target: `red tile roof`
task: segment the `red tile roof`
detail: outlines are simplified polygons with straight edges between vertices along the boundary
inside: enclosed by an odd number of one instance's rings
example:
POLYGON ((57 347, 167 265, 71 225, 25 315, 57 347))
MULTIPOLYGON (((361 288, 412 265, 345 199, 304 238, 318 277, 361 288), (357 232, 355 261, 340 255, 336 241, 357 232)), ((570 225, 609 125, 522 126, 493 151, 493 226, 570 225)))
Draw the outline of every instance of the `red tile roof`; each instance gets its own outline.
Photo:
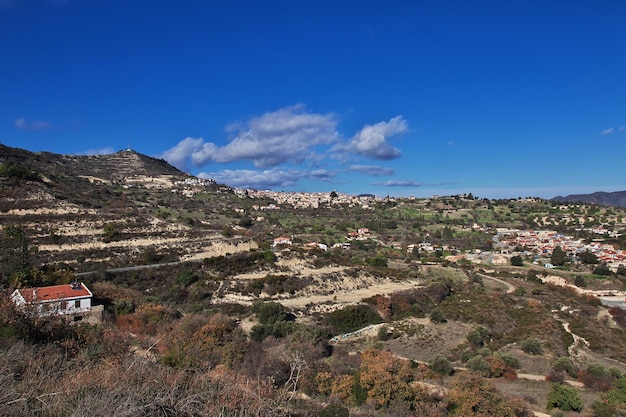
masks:
POLYGON ((70 284, 58 285, 45 287, 29 288, 21 289, 19 290, 26 302, 30 303, 34 301, 39 302, 77 298, 78 297, 82 298, 92 296, 92 294, 88 288, 82 283, 74 285, 70 284))

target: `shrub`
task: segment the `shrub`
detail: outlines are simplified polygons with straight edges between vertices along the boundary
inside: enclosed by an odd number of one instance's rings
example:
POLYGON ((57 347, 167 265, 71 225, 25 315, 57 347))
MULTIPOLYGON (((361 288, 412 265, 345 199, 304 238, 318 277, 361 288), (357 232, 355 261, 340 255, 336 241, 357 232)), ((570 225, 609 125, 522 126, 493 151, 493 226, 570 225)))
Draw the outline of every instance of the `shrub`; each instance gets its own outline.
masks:
POLYGON ((368 259, 367 262, 370 265, 376 267, 387 267, 387 258, 382 255, 383 254, 379 254, 375 256, 368 259))
POLYGON ((519 360, 508 353, 497 353, 495 356, 503 360, 507 366, 508 366, 514 369, 519 369, 521 366, 519 360))
POLYGON ((574 388, 565 384, 553 384, 548 395, 548 400, 547 409, 551 410, 554 408, 558 408, 563 411, 573 411, 580 412, 583 408, 583 402, 580 393, 574 388))
POLYGON ((597 275, 606 276, 610 275, 612 273, 611 272, 607 264, 604 263, 597 266, 593 269, 593 273, 597 275))
POLYGON ((444 355, 438 354, 429 360, 429 366, 432 371, 442 376, 450 375, 454 372, 454 368, 450 362, 444 355))
POLYGON ((338 404, 329 404, 316 416, 321 417, 349 417, 349 409, 338 404))
POLYGON ((356 305, 348 306, 340 310, 335 311, 331 313, 328 318, 330 323, 335 329, 337 333, 347 333, 361 328, 371 324, 377 324, 381 322, 379 315, 368 306, 362 304, 360 305, 356 305))
POLYGON ((540 340, 533 337, 530 337, 521 342, 520 347, 524 352, 529 354, 536 355, 543 355, 543 349, 540 340))
POLYGON ((444 314, 441 310, 440 308, 436 307, 436 308, 432 310, 430 314, 430 318, 431 322, 436 323, 444 323, 448 322, 444 314))
POLYGON ((574 285, 578 286, 578 287, 582 288, 586 287, 586 282, 584 277, 579 275, 577 275, 574 280, 574 285))
POLYGON ((510 260, 511 265, 514 266, 523 266, 524 262, 522 257, 518 255, 514 255, 510 260))
POLYGON ((119 316, 133 313, 135 310, 135 304, 131 300, 123 299, 118 299, 113 302, 113 309, 116 315, 119 316))
POLYGON ((468 369, 472 370, 484 377, 488 377, 490 374, 490 366, 488 362, 481 356, 479 355, 472 358, 468 361, 466 365, 468 369))
POLYGON ((552 364, 552 368, 556 371, 564 372, 573 377, 577 377, 577 370, 572 361, 567 357, 558 357, 552 364))
POLYGON ((514 295, 517 296, 522 296, 526 295, 526 289, 523 287, 517 287, 514 292, 514 295))
POLYGON ((486 345, 490 340, 491 334, 489 330, 485 327, 481 325, 479 325, 474 328, 470 330, 466 336, 466 338, 470 344, 479 347, 486 345))
POLYGON ((184 268, 182 271, 177 274, 176 278, 176 282, 181 285, 185 287, 189 286, 197 280, 197 278, 189 268, 184 268))

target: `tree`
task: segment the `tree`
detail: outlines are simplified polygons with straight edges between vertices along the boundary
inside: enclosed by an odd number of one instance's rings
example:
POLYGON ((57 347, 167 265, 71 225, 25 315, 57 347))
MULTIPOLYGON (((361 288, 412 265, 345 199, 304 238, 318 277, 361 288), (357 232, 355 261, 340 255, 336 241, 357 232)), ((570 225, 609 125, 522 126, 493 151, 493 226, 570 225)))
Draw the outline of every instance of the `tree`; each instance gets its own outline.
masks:
POLYGON ((430 314, 430 318, 431 322, 436 323, 446 323, 447 319, 444 314, 439 307, 437 307, 432 310, 430 314))
POLYGON ((597 256, 593 253, 588 250, 586 250, 579 255, 580 261, 586 264, 597 264, 599 261, 597 256))
POLYGON ((566 254, 560 246, 556 246, 553 250, 551 258, 551 261, 552 265, 557 266, 562 266, 565 262, 565 258, 566 254))
POLYGON ((563 411, 573 411, 580 412, 583 408, 583 402, 580 393, 574 388, 566 384, 562 384, 553 384, 548 395, 548 400, 547 409, 550 410, 554 408, 558 408, 563 411))
POLYGON ((524 262, 523 263, 523 258, 519 255, 514 255, 510 260, 511 265, 514 266, 523 266, 524 262))
POLYGON ((541 341, 533 337, 530 337, 521 342, 520 347, 524 352, 530 354, 535 355, 539 355, 543 354, 543 349, 541 343, 541 341))
POLYGON ((479 347, 486 345, 491 339, 491 334, 489 330, 485 327, 481 325, 479 325, 467 332, 466 338, 470 344, 479 347))
POLYGON ((446 376, 450 375, 454 372, 454 368, 448 359, 444 355, 438 354, 429 360, 429 366, 432 371, 442 376, 446 376))
POLYGON ((378 254, 373 257, 369 258, 367 261, 368 264, 375 267, 387 267, 387 259, 382 254, 378 254))
POLYGON ((522 405, 507 401, 501 393, 485 380, 477 374, 473 372, 461 372, 455 379, 450 386, 448 397, 448 408, 450 411, 450 416, 469 417, 473 416, 488 417, 494 416, 507 417, 527 416, 530 415, 522 405))
POLYGON ((5 251, 7 264, 7 274, 12 286, 28 285, 31 274, 32 267, 27 237, 23 229, 17 226, 6 226, 4 230, 4 235, 3 250, 5 251))
POLYGON ((561 372, 565 372, 569 375, 573 377, 577 376, 577 370, 572 360, 567 357, 558 357, 552 364, 552 368, 556 371, 561 372))
POLYGON ((584 277, 580 275, 577 275, 574 280, 574 285, 576 285, 578 287, 582 288, 586 287, 586 282, 584 277))
POLYGON ((603 263, 597 266, 593 269, 593 273, 597 275, 607 276, 611 274, 611 272, 607 264, 605 263, 603 263))

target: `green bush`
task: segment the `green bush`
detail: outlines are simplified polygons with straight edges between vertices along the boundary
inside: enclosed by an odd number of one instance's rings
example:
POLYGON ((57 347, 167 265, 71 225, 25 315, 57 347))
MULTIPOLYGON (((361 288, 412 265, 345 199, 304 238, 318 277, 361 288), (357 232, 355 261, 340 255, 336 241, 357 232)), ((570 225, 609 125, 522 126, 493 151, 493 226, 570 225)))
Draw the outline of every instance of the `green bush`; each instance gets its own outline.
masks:
POLYGON ((113 309, 116 315, 119 316, 133 313, 135 310, 135 306, 133 302, 129 300, 125 299, 118 299, 113 302, 113 309))
POLYGON ((508 353, 496 353, 496 355, 495 356, 503 360, 507 366, 508 366, 514 369, 519 369, 521 366, 519 360, 508 353))
POLYGON ((328 404, 322 411, 318 413, 317 417, 349 417, 349 409, 338 404, 328 404))
POLYGON ((329 322, 335 329, 337 333, 344 333, 351 332, 372 324, 377 324, 382 321, 379 315, 373 310, 369 306, 361 304, 348 306, 340 310, 335 311, 329 314, 328 318, 329 322))
POLYGON ((520 347, 524 352, 529 354, 536 355, 543 355, 543 350, 542 346, 541 341, 533 337, 530 337, 521 342, 520 347))
POLYGON ((184 268, 182 271, 177 274, 176 278, 176 282, 181 285, 185 287, 189 286, 197 280, 197 278, 189 268, 184 268))
POLYGON ((559 357, 553 362, 552 367, 555 371, 565 372, 572 377, 577 377, 577 370, 573 362, 567 357, 559 357))
POLYGON ((518 255, 514 255, 510 260, 511 265, 514 266, 523 266, 524 262, 522 257, 518 255))
POLYGON ((387 258, 382 255, 383 254, 379 254, 372 257, 367 260, 368 264, 375 267, 387 267, 387 258))
POLYGON ((484 377, 489 377, 490 373, 490 367, 488 363, 483 356, 477 355, 469 360, 466 365, 467 368, 476 372, 484 377))
POLYGON ((444 355, 438 354, 429 360, 429 366, 432 371, 442 376, 450 375, 454 372, 454 368, 450 362, 444 355))
POLYGON ((446 323, 447 321, 446 317, 439 307, 436 307, 436 308, 432 310, 430 314, 430 318, 431 322, 436 323, 446 323))
POLYGON ((475 346, 480 347, 484 346, 489 343, 491 336, 490 332, 485 326, 479 325, 474 328, 470 330, 466 336, 466 338, 471 345, 475 346))
POLYGON ((554 408, 558 408, 563 411, 573 411, 580 412, 583 408, 583 401, 579 392, 574 388, 566 384, 553 384, 548 395, 548 400, 547 409, 551 410, 554 408))

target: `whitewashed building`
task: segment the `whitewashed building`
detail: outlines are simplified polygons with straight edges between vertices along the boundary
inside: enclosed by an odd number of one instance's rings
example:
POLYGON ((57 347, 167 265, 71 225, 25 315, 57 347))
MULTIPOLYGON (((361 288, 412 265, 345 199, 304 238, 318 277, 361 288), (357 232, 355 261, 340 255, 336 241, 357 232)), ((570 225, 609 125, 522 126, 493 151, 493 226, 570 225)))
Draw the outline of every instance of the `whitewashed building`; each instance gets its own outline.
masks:
POLYGON ((84 283, 67 284, 43 287, 16 289, 11 296, 13 302, 19 307, 32 307, 35 312, 44 316, 57 315, 74 315, 78 318, 83 314, 89 313, 92 308, 92 297, 93 295, 84 283))

